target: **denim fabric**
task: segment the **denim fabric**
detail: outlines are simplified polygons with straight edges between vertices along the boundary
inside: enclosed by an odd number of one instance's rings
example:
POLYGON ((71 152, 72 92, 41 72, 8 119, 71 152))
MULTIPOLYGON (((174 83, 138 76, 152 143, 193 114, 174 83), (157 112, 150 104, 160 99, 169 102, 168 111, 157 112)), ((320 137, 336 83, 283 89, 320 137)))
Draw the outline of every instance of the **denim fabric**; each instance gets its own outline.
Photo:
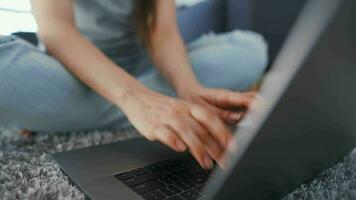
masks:
MULTIPOLYGON (((77 79, 58 61, 52 57, 38 50, 30 44, 16 37, 0 36, 0 126, 23 128, 35 131, 49 131, 62 132, 82 130, 105 129, 117 129, 129 126, 129 122, 118 108, 94 92, 77 79)), ((209 34, 201 37, 188 45, 189 57, 197 77, 205 86, 217 88, 226 88, 238 91, 245 91, 260 78, 264 71, 268 60, 267 51, 267 46, 263 38, 258 34, 246 31, 234 31, 229 33, 219 34, 209 34)), ((158 92, 174 96, 174 91, 148 61, 140 66, 129 66, 128 72, 135 71, 135 68, 145 68, 145 70, 140 70, 136 73, 132 73, 136 78, 148 87, 158 92)), ((110 58, 114 61, 118 59, 114 57, 110 58)))

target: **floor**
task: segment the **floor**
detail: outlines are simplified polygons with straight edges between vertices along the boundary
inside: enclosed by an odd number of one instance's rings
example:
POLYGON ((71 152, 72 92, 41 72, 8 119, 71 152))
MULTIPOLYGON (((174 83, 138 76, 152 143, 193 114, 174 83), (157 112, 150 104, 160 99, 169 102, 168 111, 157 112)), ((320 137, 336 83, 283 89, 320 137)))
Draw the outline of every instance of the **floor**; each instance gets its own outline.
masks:
MULTIPOLYGON (((38 200, 47 199, 71 199, 80 200, 84 199, 84 195, 75 187, 69 184, 67 177, 63 175, 59 168, 49 155, 52 153, 62 151, 118 141, 130 138, 137 137, 137 133, 132 130, 123 131, 114 133, 110 132, 74 133, 68 134, 39 134, 29 139, 25 139, 19 136, 15 130, 0 130, 0 199, 34 199, 38 200)), ((311 182, 298 188, 298 189, 286 196, 283 200, 310 199, 343 200, 356 199, 356 151, 348 156, 341 162, 326 170, 311 182)))

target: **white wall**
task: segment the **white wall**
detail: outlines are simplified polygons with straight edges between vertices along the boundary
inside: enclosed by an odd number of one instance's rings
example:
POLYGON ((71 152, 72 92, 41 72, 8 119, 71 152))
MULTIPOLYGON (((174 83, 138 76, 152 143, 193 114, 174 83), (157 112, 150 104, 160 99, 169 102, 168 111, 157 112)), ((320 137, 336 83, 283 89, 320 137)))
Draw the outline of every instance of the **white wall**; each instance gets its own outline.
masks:
POLYGON ((33 17, 30 12, 30 5, 29 0, 0 0, 0 34, 5 35, 11 34, 13 32, 22 31, 26 31, 35 32, 37 29, 36 24, 33 17))

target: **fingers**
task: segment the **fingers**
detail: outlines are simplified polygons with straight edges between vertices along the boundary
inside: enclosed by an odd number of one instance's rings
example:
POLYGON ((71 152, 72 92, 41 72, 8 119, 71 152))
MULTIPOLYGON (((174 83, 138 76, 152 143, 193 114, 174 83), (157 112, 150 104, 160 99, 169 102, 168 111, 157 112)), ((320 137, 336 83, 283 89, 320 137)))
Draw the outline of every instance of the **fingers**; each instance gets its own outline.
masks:
POLYGON ((168 127, 162 126, 164 127, 159 128, 156 130, 155 131, 155 136, 156 140, 157 140, 168 146, 174 150, 178 152, 182 152, 186 151, 187 147, 182 140, 178 137, 174 131, 168 127))
POLYGON ((211 169, 213 166, 213 162, 204 147, 194 130, 190 125, 191 124, 187 121, 186 121, 187 117, 177 118, 173 119, 167 119, 161 123, 167 125, 162 125, 152 131, 151 134, 143 134, 148 140, 153 141, 159 141, 166 145, 175 151, 182 152, 188 149, 196 160, 197 160, 201 167, 207 169, 211 169))
POLYGON ((180 137, 185 143, 188 146, 189 150, 193 156, 202 167, 203 168, 207 169, 211 169, 213 166, 213 162, 210 157, 208 153, 205 149, 202 143, 194 131, 189 125, 188 123, 180 121, 178 123, 178 121, 172 124, 172 129, 174 129, 180 137))
MULTIPOLYGON (((240 93, 227 91, 225 95, 226 95, 225 100, 226 101, 225 104, 229 105, 227 106, 240 107, 244 107, 249 108, 256 94, 257 93, 252 92, 244 93, 240 93)), ((224 101, 222 98, 222 103, 224 103, 224 101)))
POLYGON ((222 147, 219 143, 203 125, 193 119, 191 119, 190 122, 189 122, 195 133, 198 137, 200 141, 203 145, 208 154, 220 165, 221 165, 220 161, 223 156, 225 148, 222 147))
POLYGON ((244 111, 240 111, 228 110, 219 108, 207 103, 202 103, 202 105, 206 106, 209 110, 218 115, 226 124, 231 125, 235 125, 240 121, 241 121, 243 117, 246 112, 244 111))
POLYGON ((225 109, 234 109, 243 107, 248 108, 249 108, 254 99, 257 93, 253 92, 248 92, 244 93, 234 92, 226 90, 217 89, 215 90, 211 90, 205 99, 209 102, 217 106, 218 107, 225 109))
POLYGON ((231 132, 228 127, 225 126, 225 125, 218 116, 199 106, 196 105, 191 107, 191 115, 198 121, 210 132, 214 139, 215 139, 219 142, 222 147, 227 148, 229 141, 231 137, 231 132))
POLYGON ((228 124, 230 125, 234 125, 238 123, 243 117, 245 113, 243 112, 236 112, 225 110, 218 110, 217 112, 218 114, 221 118, 222 119, 228 124))

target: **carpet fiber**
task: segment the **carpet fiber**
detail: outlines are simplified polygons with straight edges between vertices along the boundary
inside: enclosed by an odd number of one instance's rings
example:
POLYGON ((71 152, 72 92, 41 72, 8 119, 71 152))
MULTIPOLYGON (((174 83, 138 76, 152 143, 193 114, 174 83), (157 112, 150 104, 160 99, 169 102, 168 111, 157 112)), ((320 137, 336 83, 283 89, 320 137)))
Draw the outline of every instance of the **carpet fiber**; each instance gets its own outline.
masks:
MULTIPOLYGON (((33 200, 52 199, 84 199, 84 195, 75 187, 69 184, 67 177, 63 175, 58 166, 49 155, 52 153, 118 141, 130 138, 137 137, 137 132, 130 130, 115 133, 109 132, 76 133, 68 134, 40 134, 28 139, 21 138, 14 130, 0 130, 0 199, 29 199, 33 200)), ((308 199, 318 199, 337 200, 356 199, 356 152, 353 152, 342 161, 336 164, 323 172, 311 182, 300 187, 296 190, 285 197, 284 200, 308 199)))

